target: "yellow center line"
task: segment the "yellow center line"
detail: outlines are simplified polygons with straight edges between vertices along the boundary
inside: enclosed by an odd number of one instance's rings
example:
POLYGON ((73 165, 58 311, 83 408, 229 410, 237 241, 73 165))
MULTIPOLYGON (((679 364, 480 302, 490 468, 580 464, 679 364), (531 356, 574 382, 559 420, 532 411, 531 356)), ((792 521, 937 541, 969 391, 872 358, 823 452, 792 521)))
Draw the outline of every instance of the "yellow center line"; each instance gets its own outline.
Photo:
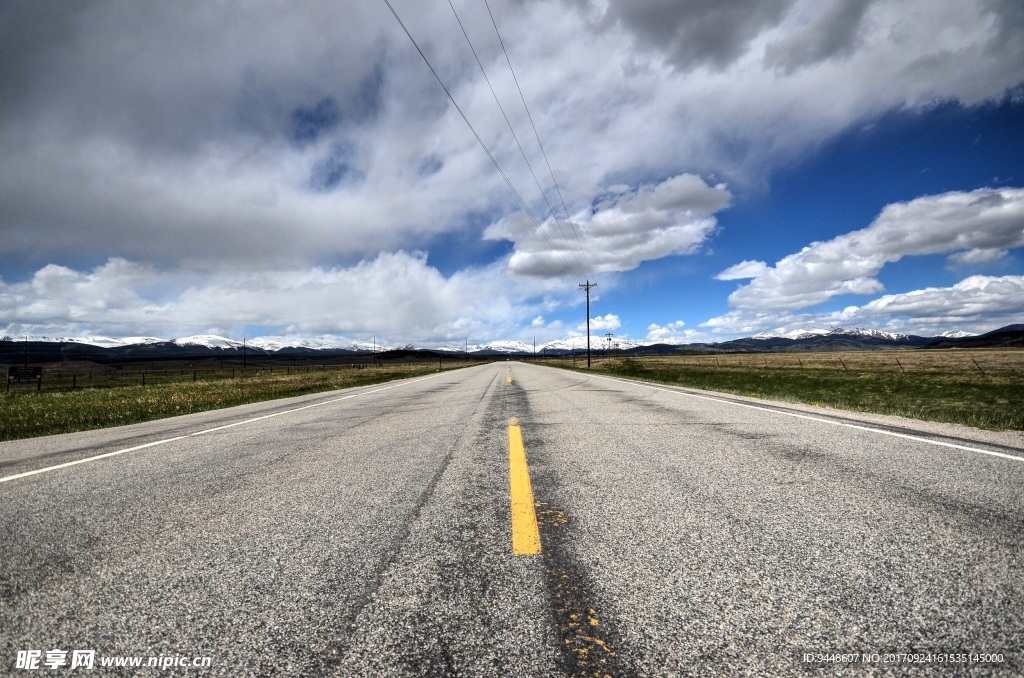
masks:
POLYGON ((512 417, 508 423, 509 445, 512 544, 514 555, 533 555, 541 552, 540 538, 526 457, 522 439, 521 429, 516 418, 512 417))

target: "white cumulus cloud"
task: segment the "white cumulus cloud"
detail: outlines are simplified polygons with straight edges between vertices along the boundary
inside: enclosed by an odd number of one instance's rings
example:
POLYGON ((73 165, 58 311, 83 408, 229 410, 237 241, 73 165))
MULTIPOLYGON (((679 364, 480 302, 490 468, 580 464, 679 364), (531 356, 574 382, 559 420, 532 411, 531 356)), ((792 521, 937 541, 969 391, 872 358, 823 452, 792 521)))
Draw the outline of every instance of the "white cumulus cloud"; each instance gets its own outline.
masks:
POLYGON ((133 336, 141 334, 167 338, 206 333, 240 335, 243 327, 269 328, 269 332, 311 336, 322 334, 387 337, 396 342, 455 340, 469 336, 487 338, 511 334, 523 324, 529 324, 541 303, 522 300, 541 297, 547 290, 533 281, 507 280, 498 264, 488 268, 465 270, 446 277, 427 263, 424 253, 384 253, 352 266, 261 271, 165 269, 115 258, 87 272, 48 264, 23 282, 0 282, 0 334, 20 334, 133 336))
MULTIPOLYGON (((604 316, 598 316, 590 319, 590 328, 592 332, 605 332, 618 330, 621 326, 621 321, 618 315, 612 314, 607 314, 604 316)), ((577 330, 583 332, 587 331, 587 325, 585 322, 577 325, 577 330)))
POLYGON ((694 254, 714 231, 717 223, 712 215, 730 205, 732 196, 724 185, 711 186, 698 176, 683 173, 652 186, 642 185, 634 190, 623 186, 612 187, 591 209, 576 216, 571 223, 558 224, 549 219, 540 229, 525 215, 518 214, 493 224, 485 230, 484 238, 511 240, 515 248, 508 262, 509 271, 522 276, 556 276, 574 268, 581 273, 588 268, 595 273, 621 272, 635 268, 643 262, 675 254, 694 254))
POLYGON ((768 272, 769 268, 765 262, 752 260, 745 260, 728 268, 714 276, 716 279, 726 281, 756 278, 768 272))
POLYGON ((987 189, 965 192, 951 192, 888 205, 868 227, 822 242, 815 242, 769 267, 759 262, 744 261, 715 276, 724 280, 753 277, 752 281, 730 294, 729 303, 736 308, 751 311, 771 311, 794 310, 816 305, 842 294, 875 294, 885 290, 874 276, 886 265, 907 256, 963 251, 962 259, 976 263, 993 259, 992 252, 1024 246, 1024 189, 1013 188, 987 189))
POLYGON ((686 329, 684 321, 678 320, 662 325, 652 323, 648 325, 647 330, 646 341, 670 344, 679 344, 700 342, 712 340, 712 336, 708 331, 702 330, 686 329))
POLYGON ((949 256, 948 260, 951 266, 956 267, 984 264, 1002 259, 1009 253, 1007 249, 990 248, 988 249, 973 249, 955 253, 949 256))
POLYGON ((884 295, 861 306, 851 305, 839 311, 812 313, 799 313, 787 310, 771 311, 756 311, 736 309, 700 324, 719 337, 746 336, 765 331, 787 332, 817 327, 874 327, 888 331, 925 336, 934 336, 952 327, 981 333, 1019 322, 1024 318, 1024 276, 979 276, 970 276, 950 287, 930 287, 903 293, 884 295))

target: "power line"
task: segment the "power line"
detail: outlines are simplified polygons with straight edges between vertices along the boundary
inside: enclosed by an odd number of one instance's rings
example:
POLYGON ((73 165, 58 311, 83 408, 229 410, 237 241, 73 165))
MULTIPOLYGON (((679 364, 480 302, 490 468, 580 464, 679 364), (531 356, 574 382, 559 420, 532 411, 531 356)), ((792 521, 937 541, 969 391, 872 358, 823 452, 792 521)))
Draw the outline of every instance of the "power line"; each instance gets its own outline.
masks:
POLYGON ((383 0, 432 73, 464 121, 470 129, 474 136, 497 170, 518 200, 527 214, 547 241, 554 253, 562 263, 566 270, 575 275, 575 271, 568 264, 534 215, 521 195, 516 189, 507 175, 475 129, 462 109, 457 103, 449 90, 409 30, 406 26, 389 0, 383 0))
POLYGON ((490 7, 488 0, 485 0, 485 4, 505 56, 525 109, 543 156, 553 183, 558 194, 567 218, 583 257, 588 273, 594 273, 588 261, 577 230, 566 204, 540 137, 535 123, 526 101, 503 40, 490 7))
POLYGON ((575 260, 579 270, 578 274, 580 278, 586 277, 585 271, 555 214, 555 210, 551 204, 514 129, 487 74, 480 58, 451 0, 447 0, 479 67, 489 87, 493 97, 500 110, 511 133, 534 179, 538 189, 548 208, 563 239, 566 243, 575 260))
POLYGON ((591 366, 591 333, 590 310, 590 289, 597 286, 597 283, 590 283, 589 278, 585 284, 579 284, 579 288, 584 289, 586 296, 586 309, 587 331, 587 364, 588 370, 591 366))

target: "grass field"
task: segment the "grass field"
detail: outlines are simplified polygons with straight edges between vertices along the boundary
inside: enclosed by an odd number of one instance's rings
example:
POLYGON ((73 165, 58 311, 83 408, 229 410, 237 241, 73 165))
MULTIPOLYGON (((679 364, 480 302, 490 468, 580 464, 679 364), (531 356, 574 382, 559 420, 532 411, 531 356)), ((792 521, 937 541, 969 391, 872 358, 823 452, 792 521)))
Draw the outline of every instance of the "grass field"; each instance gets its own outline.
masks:
MULTIPOLYGON (((350 366, 323 366, 269 370, 265 368, 195 371, 183 369, 102 371, 84 366, 62 366, 62 371, 44 371, 43 388, 39 393, 34 385, 12 386, 10 392, 0 391, 0 441, 114 426, 274 399, 373 384, 437 372, 439 364, 423 362, 357 369, 350 366)), ((478 363, 452 361, 443 365, 445 370, 478 363)))
MULTIPOLYGON (((841 353, 729 354, 662 357, 601 357, 594 359, 592 372, 762 398, 970 425, 978 428, 1024 430, 1024 349, 995 349, 985 350, 845 352, 841 353)), ((45 368, 41 393, 32 385, 13 385, 9 393, 0 391, 0 441, 107 427, 279 398, 378 383, 437 372, 439 363, 405 363, 360 369, 352 365, 256 366, 243 371, 239 366, 192 365, 169 369, 167 365, 110 367, 67 364, 45 368)), ((540 361, 546 364, 572 368, 572 358, 540 361)), ((444 370, 476 363, 445 361, 444 370)))
MULTIPOLYGON (((593 362, 592 372, 668 384, 775 400, 961 424, 993 430, 1024 430, 1024 349, 997 349, 989 350, 907 351, 777 354, 742 354, 659 357, 601 358, 593 362)), ((546 363, 571 368, 571 361, 559 360, 546 363)))

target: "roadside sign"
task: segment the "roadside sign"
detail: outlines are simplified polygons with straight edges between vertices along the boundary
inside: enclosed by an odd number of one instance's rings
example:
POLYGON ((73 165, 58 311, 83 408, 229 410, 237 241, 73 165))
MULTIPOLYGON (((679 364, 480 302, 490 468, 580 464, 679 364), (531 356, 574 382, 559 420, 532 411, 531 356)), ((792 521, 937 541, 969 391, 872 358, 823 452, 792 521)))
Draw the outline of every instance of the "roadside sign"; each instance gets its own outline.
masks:
POLYGON ((7 384, 13 384, 40 383, 42 378, 42 367, 38 366, 8 366, 7 384))

